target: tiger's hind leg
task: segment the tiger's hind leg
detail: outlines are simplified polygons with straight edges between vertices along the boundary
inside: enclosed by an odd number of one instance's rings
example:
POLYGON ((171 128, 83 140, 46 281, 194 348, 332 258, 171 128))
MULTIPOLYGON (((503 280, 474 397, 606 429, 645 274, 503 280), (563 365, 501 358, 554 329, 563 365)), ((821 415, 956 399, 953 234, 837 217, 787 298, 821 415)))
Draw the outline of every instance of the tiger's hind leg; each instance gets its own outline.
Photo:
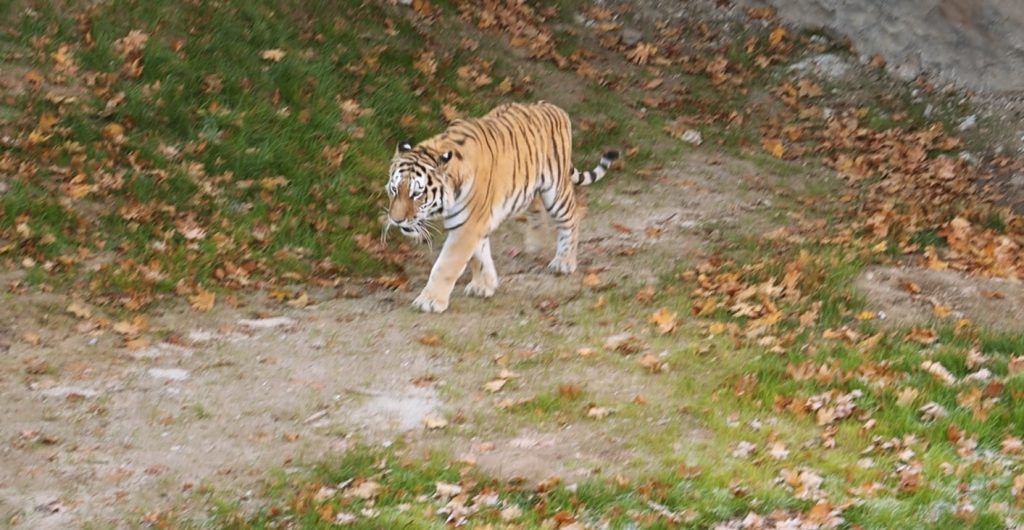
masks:
POLYGON ((567 179, 540 194, 544 205, 556 225, 558 232, 555 256, 548 266, 549 270, 558 274, 570 274, 576 271, 577 265, 577 255, 579 224, 579 218, 574 190, 571 184, 567 179))
POLYGON ((470 262, 470 268, 472 276, 471 281, 465 286, 465 294, 472 296, 484 297, 484 298, 493 296, 499 283, 490 248, 489 238, 484 238, 480 242, 474 252, 470 262))

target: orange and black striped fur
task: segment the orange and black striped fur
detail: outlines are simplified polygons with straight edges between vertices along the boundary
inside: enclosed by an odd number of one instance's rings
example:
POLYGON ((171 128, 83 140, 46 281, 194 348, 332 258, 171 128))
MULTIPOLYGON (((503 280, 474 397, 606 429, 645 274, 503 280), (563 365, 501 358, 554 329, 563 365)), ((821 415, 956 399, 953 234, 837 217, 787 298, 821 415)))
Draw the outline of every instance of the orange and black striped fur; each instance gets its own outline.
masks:
POLYGON ((595 170, 581 172, 572 165, 571 125, 568 115, 556 105, 540 102, 535 104, 503 104, 481 118, 454 121, 444 132, 415 145, 410 142, 400 143, 392 161, 387 189, 390 199, 387 228, 397 226, 405 235, 419 239, 427 238, 427 221, 439 216, 448 235, 425 287, 413 303, 414 307, 427 312, 442 312, 447 308, 454 285, 469 263, 472 277, 465 290, 468 295, 488 297, 494 294, 499 282, 490 251, 489 236, 507 217, 528 207, 537 195, 558 227, 557 250, 548 268, 557 273, 568 274, 576 271, 580 212, 572 185, 589 185, 601 179, 618 155, 615 151, 606 152, 595 170))

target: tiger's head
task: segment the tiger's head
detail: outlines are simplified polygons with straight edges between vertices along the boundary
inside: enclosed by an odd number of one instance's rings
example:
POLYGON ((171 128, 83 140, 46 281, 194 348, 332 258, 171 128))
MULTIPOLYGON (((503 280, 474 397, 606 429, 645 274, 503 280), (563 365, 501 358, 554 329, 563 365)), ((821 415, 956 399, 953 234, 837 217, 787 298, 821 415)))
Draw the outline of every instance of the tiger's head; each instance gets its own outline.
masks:
POLYGON ((438 151, 422 144, 415 146, 409 141, 399 142, 390 167, 387 190, 390 200, 388 212, 388 223, 385 229, 396 225, 405 236, 419 240, 428 240, 429 219, 442 213, 444 205, 444 194, 446 174, 446 166, 453 156, 451 151, 438 151))

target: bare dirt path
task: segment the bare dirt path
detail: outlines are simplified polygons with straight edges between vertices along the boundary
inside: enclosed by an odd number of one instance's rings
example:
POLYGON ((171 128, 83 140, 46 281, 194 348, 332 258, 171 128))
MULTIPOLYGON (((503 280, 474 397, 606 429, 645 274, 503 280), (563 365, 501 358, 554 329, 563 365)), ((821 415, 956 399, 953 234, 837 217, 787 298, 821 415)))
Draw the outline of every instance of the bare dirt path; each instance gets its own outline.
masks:
MULTIPOLYGON (((66 310, 72 299, 66 295, 5 295, 0 336, 0 397, 4 411, 0 423, 6 441, 0 449, 0 519, 18 521, 23 528, 65 528, 92 522, 102 527, 135 525, 146 511, 162 509, 207 486, 234 492, 243 498, 272 470, 329 459, 356 443, 386 443, 402 435, 415 446, 452 448, 471 455, 488 471, 538 480, 557 473, 570 478, 602 469, 630 469, 655 464, 632 452, 621 435, 645 419, 619 419, 595 426, 575 417, 554 423, 511 420, 494 407, 499 398, 517 399, 572 383, 586 388, 589 400, 612 404, 671 392, 671 388, 603 350, 603 338, 646 322, 594 322, 587 316, 590 307, 632 294, 695 259, 719 227, 759 219, 770 200, 759 184, 767 177, 749 162, 694 152, 645 180, 608 178, 607 184, 588 190, 590 208, 582 234, 580 274, 559 278, 543 271, 554 239, 548 237, 538 254, 522 252, 521 221, 509 221, 493 245, 502 285, 493 300, 480 300, 456 295, 447 314, 430 316, 413 312, 407 306, 424 279, 433 255, 425 252, 408 292, 376 291, 354 299, 332 292, 314 296, 318 303, 303 309, 289 308, 254 294, 233 308, 219 306, 208 314, 173 306, 149 316, 153 345, 133 352, 124 348, 115 332, 75 332, 80 320, 66 310), (505 367, 516 372, 498 398, 481 387, 505 367), (438 418, 451 422, 446 429, 425 430, 425 420, 438 418), (586 358, 575 353, 585 346, 598 352, 586 358)), ((693 432, 692 443, 700 443, 700 418, 672 417, 693 432)), ((653 408, 648 421, 664 421, 653 408)))

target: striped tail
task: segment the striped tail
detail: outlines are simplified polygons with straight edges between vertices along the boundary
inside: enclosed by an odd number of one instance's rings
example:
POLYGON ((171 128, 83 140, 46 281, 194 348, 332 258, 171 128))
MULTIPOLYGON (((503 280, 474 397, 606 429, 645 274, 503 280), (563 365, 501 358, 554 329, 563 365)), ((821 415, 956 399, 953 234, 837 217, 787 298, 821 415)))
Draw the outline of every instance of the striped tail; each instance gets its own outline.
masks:
POLYGON ((573 184, 585 186, 592 184, 602 179, 607 172, 612 163, 619 158, 619 152, 613 150, 603 154, 598 166, 591 171, 587 171, 581 172, 574 167, 571 179, 573 184))

